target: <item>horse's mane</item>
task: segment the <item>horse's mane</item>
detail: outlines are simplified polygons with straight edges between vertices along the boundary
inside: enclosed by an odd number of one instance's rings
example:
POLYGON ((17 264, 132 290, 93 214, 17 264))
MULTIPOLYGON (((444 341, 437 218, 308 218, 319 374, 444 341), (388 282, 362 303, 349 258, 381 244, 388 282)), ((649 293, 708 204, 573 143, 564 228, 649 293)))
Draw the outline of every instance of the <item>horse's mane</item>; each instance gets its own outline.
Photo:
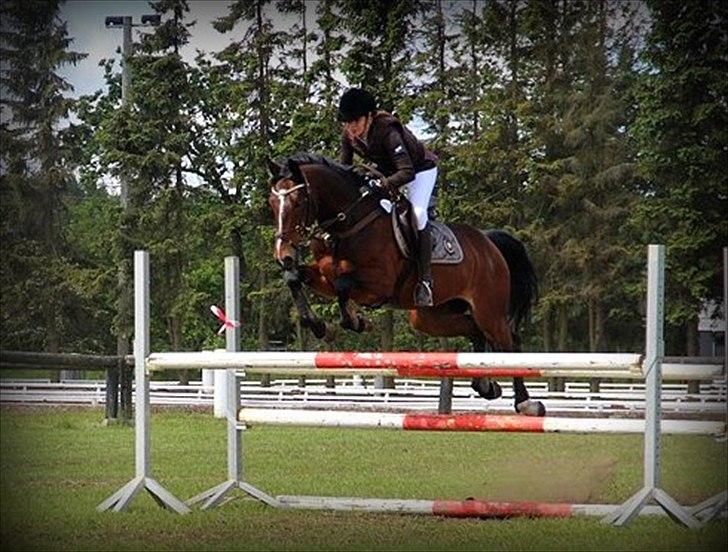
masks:
POLYGON ((365 183, 362 177, 353 171, 353 166, 342 164, 327 157, 313 153, 301 152, 293 155, 285 159, 278 177, 291 179, 298 183, 305 182, 301 171, 301 167, 307 165, 317 165, 326 167, 334 171, 344 177, 345 181, 349 182, 353 185, 359 186, 365 183))

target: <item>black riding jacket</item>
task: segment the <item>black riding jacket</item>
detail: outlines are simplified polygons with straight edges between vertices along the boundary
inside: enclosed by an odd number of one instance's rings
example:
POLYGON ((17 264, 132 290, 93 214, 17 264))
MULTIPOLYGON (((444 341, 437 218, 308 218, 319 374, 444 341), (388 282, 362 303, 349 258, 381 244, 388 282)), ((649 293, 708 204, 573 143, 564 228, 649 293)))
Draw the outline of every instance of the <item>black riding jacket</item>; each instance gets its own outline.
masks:
POLYGON ((380 111, 375 113, 366 136, 364 140, 360 139, 350 140, 345 132, 342 132, 340 161, 345 164, 352 165, 354 151, 366 160, 375 163, 377 170, 386 177, 385 186, 397 188, 413 181, 416 173, 436 167, 437 157, 402 124, 397 118, 386 112, 380 111))

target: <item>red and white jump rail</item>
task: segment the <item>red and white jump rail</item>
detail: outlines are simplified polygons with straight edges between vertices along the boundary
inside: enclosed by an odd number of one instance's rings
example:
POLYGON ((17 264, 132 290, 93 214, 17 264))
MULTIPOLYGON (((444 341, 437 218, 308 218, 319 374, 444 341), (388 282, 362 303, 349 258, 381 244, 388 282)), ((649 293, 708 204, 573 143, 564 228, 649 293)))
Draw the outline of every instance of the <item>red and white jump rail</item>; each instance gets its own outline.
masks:
POLYGON ((191 353, 153 353, 148 359, 149 370, 184 369, 239 369, 249 373, 272 373, 296 375, 365 375, 437 378, 447 377, 466 378, 489 377, 547 377, 585 373, 592 377, 595 371, 603 371, 614 377, 615 372, 640 372, 642 362, 641 355, 634 354, 544 353, 481 353, 425 352, 363 353, 353 352, 195 352, 191 353))
MULTIPOLYGON (((268 408, 240 408, 238 420, 247 426, 264 425, 313 427, 368 428, 413 431, 498 432, 561 433, 644 433, 646 425, 644 419, 552 417, 528 417, 520 415, 458 414, 451 415, 367 412, 331 410, 272 409, 268 408)), ((663 420, 661 430, 665 434, 690 434, 721 435, 725 433, 726 423, 715 421, 673 420, 663 420)))
MULTIPOLYGON (((642 355, 619 353, 488 353, 420 352, 363 353, 355 352, 238 352, 204 351, 200 352, 175 352, 151 353, 147 362, 149 371, 215 369, 238 369, 250 374, 271 374, 299 376, 350 376, 354 375, 429 378, 528 377, 570 377, 644 379, 642 355)), ((663 379, 707 379, 719 377, 722 372, 721 366, 701 365, 664 364, 663 379)))
MULTIPOLYGON (((458 518, 503 519, 518 517, 558 518, 587 516, 596 517, 604 517, 614 510, 614 505, 604 504, 585 504, 549 503, 525 501, 507 502, 484 501, 475 499, 461 501, 449 500, 374 499, 351 497, 301 496, 281 495, 276 497, 283 508, 338 511, 352 511, 376 513, 385 512, 458 518)), ((666 512, 657 506, 648 506, 640 513, 651 516, 667 516, 666 512)))

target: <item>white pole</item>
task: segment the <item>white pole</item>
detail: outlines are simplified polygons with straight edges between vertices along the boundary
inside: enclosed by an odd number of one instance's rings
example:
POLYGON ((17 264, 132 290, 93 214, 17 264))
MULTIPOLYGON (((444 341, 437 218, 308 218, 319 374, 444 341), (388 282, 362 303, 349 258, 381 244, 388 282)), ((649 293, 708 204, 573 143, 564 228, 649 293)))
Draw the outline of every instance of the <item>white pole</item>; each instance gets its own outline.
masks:
POLYGON ((149 394, 149 383, 146 364, 149 353, 150 311, 149 303, 150 281, 149 255, 148 251, 135 251, 134 257, 135 321, 134 346, 135 372, 135 417, 136 451, 135 457, 136 469, 136 477, 147 478, 150 474, 150 436, 149 419, 150 415, 149 394))
POLYGON ((148 251, 134 251, 134 309, 135 323, 134 346, 135 368, 135 458, 136 477, 108 498, 97 507, 98 512, 108 510, 123 511, 140 491, 145 489, 154 497, 158 504, 182 514, 190 513, 189 508, 151 477, 151 465, 149 379, 147 369, 147 360, 149 355, 150 333, 150 279, 149 256, 148 251))
MULTIPOLYGON (((228 479, 237 482, 241 480, 242 470, 241 462, 242 454, 242 433, 237 427, 237 413, 239 406, 239 389, 234 368, 219 373, 225 376, 225 415, 227 419, 228 449, 228 479)), ((239 281, 240 273, 239 258, 235 256, 227 256, 225 260, 225 307, 227 316, 233 320, 240 321, 239 281)), ((226 352, 238 352, 240 349, 241 327, 227 327, 226 332, 226 352)))
POLYGON ((208 388, 214 388, 214 375, 215 371, 208 369, 202 369, 202 379, 201 383, 203 387, 208 388))
POLYGON ((627 524, 652 500, 656 501, 670 516, 691 528, 697 528, 700 524, 698 520, 659 487, 660 481, 661 385, 661 372, 664 353, 664 295, 665 245, 649 245, 648 250, 648 283, 647 298, 645 360, 643 364, 646 386, 646 400, 644 454, 644 487, 604 519, 618 526, 627 524))
POLYGON ((227 370, 214 370, 214 400, 213 409, 215 418, 226 418, 227 414, 227 402, 226 398, 227 388, 227 370))

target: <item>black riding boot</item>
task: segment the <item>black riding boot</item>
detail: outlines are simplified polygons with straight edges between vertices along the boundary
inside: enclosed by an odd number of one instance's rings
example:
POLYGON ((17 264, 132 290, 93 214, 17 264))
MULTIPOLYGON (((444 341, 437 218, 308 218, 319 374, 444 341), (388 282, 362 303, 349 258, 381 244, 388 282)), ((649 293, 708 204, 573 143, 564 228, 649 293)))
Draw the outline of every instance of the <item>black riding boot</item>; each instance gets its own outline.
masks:
POLYGON ((418 282, 415 288, 414 299, 416 306, 421 307, 433 306, 432 280, 430 263, 432 247, 431 228, 429 224, 423 229, 418 232, 418 254, 417 258, 418 282))

